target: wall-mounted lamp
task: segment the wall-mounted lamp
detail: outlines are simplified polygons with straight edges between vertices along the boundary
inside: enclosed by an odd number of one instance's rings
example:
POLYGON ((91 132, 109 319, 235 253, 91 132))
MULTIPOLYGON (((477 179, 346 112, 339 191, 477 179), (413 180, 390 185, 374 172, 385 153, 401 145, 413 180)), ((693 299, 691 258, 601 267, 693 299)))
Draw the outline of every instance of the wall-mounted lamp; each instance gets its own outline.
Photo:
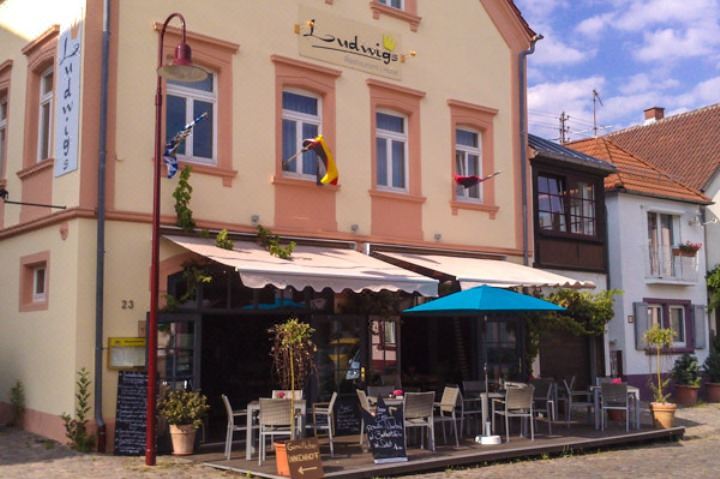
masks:
POLYGON ((410 52, 402 54, 400 54, 400 59, 401 63, 403 63, 407 60, 406 59, 415 57, 417 54, 418 53, 414 50, 411 50, 410 52))
POLYGON ((300 34, 302 33, 302 29, 303 27, 307 27, 311 31, 311 33, 314 28, 315 24, 315 19, 308 19, 302 24, 294 24, 293 29, 294 33, 296 34, 300 34))
POLYGON ((352 224, 350 228, 353 233, 357 233, 357 232, 359 229, 359 225, 357 224, 352 224))
POLYGON ((440 233, 436 233, 434 234, 434 238, 436 241, 440 241, 442 238, 442 234, 440 233))
POLYGON ((251 222, 253 226, 257 226, 259 222, 260 218, 261 217, 257 214, 253 214, 252 216, 251 214, 251 222))

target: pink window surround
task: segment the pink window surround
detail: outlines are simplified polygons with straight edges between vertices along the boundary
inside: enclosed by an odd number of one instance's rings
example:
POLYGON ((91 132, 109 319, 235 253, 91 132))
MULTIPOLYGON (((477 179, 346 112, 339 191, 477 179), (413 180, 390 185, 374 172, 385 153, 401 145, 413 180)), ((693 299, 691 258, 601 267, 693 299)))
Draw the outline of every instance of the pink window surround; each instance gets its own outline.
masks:
POLYGON ((460 209, 487 212, 490 218, 494 220, 499 209, 495 202, 495 180, 491 180, 482 184, 483 192, 482 202, 477 202, 458 200, 456 193, 456 185, 452 178, 456 171, 455 159, 456 143, 456 129, 464 127, 479 132, 481 137, 482 153, 482 160, 481 164, 483 175, 494 173, 494 138, 493 121, 499 110, 452 99, 448 101, 451 115, 451 164, 450 168, 451 174, 451 198, 450 203, 452 214, 457 215, 460 209))
POLYGON ((369 5, 374 19, 379 19, 381 15, 385 15, 408 22, 411 31, 416 32, 422 18, 417 15, 417 0, 404 0, 404 9, 398 9, 380 3, 376 0, 371 0, 369 5))
MULTIPOLYGON (((21 201, 48 204, 52 202, 53 159, 52 150, 49 158, 39 162, 37 160, 37 153, 40 92, 40 83, 43 72, 54 65, 57 47, 57 40, 60 26, 54 25, 22 49, 22 53, 27 57, 27 77, 25 123, 24 138, 22 164, 22 169, 16 173, 22 182, 21 201)), ((52 213, 49 208, 22 206, 20 212, 20 222, 26 222, 52 213)), ((53 144, 51 135, 50 145, 53 144)))
POLYGON ((421 193, 420 104, 426 93, 420 91, 368 78, 368 83, 371 106, 370 128, 371 132, 370 144, 371 148, 371 187, 369 191, 371 198, 371 233, 380 237, 422 240, 423 236, 422 225, 422 205, 426 199, 421 193), (407 116, 407 133, 408 169, 407 173, 408 193, 379 190, 376 183, 377 175, 376 130, 376 112, 382 109, 392 110, 407 116))
POLYGON ((303 230, 307 232, 337 232, 336 205, 336 194, 341 186, 328 185, 318 186, 314 182, 283 176, 282 165, 282 95, 284 90, 289 88, 298 89, 317 95, 322 99, 322 120, 321 131, 331 151, 336 152, 336 103, 335 82, 342 72, 338 70, 272 54, 271 59, 275 66, 275 148, 276 158, 272 182, 274 186, 275 198, 274 222, 275 226, 290 230, 303 230))
POLYGON ((37 253, 21 257, 20 262, 19 285, 20 289, 19 306, 19 312, 25 312, 47 310, 49 302, 49 279, 50 251, 44 251, 37 253), (33 294, 34 270, 39 267, 45 267, 44 286, 44 300, 33 300, 33 294))
MULTIPOLYGON (((217 96, 216 108, 217 142, 216 161, 215 165, 181 162, 181 168, 185 164, 191 165, 194 173, 216 176, 221 177, 223 186, 231 188, 233 179, 237 176, 237 171, 233 169, 232 155, 233 137, 232 111, 233 103, 233 57, 239 48, 237 44, 198 33, 187 31, 187 40, 192 49, 192 56, 193 62, 216 74, 217 96)), ((175 46, 181 41, 181 29, 174 27, 167 27, 164 43, 164 53, 166 58, 172 59, 175 46)), ((162 28, 162 24, 155 22, 154 29, 159 32, 162 28)), ((162 135, 165 139, 165 126, 163 117, 162 135)), ((163 95, 167 97, 164 90, 163 95)))
MULTIPOLYGON (((4 145, 0 145, 0 148, 4 148, 0 155, 3 160, 0 166, 0 188, 5 188, 7 185, 6 179, 8 158, 7 154, 8 150, 10 119, 10 114, 9 110, 10 106, 9 100, 10 94, 10 83, 13 60, 6 60, 0 64, 0 98, 6 98, 7 104, 7 109, 5 121, 5 141, 4 145)), ((0 201, 0 229, 4 228, 4 215, 5 203, 0 201)))

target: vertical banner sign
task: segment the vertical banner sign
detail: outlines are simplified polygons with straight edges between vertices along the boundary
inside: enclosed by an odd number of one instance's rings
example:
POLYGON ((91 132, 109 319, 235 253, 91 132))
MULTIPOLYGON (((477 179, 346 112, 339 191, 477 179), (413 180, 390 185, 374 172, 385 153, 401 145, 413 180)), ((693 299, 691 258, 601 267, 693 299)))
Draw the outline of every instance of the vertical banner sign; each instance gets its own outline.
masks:
POLYGON ((81 69, 81 38, 82 26, 80 20, 76 20, 72 23, 63 25, 58 41, 57 62, 55 76, 56 80, 55 97, 56 104, 55 109, 54 135, 55 153, 54 176, 58 177, 76 170, 78 165, 79 124, 81 69))

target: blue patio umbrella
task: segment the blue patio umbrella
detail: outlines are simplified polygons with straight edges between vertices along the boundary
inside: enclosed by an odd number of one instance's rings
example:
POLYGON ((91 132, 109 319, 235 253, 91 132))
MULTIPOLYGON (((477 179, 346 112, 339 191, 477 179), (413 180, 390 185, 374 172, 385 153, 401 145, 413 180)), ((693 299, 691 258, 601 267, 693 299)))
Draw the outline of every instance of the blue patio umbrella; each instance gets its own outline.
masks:
POLYGON ((484 285, 451 294, 405 310, 402 314, 413 315, 421 315, 476 316, 484 313, 501 312, 563 311, 565 308, 538 298, 504 289, 484 285))
MULTIPOLYGON (((418 316, 483 316, 487 321, 487 313, 516 312, 559 311, 565 311, 565 308, 538 298, 504 289, 484 285, 448 295, 414 307, 404 310, 402 314, 418 316)), ((484 370, 485 390, 488 391, 488 367, 487 354, 485 350, 484 370)))

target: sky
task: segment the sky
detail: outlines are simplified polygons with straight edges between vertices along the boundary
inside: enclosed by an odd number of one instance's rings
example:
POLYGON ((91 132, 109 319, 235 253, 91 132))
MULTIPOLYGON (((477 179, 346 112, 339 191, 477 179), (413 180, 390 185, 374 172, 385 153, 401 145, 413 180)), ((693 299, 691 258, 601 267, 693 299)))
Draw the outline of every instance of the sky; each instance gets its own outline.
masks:
POLYGON ((514 0, 534 30, 545 38, 537 43, 535 53, 528 57, 528 104, 530 133, 557 141, 560 135, 559 117, 563 111, 568 115, 566 139, 574 140, 593 135, 593 88, 598 92, 602 105, 597 103, 598 135, 642 123, 644 109, 655 106, 664 107, 666 117, 720 102, 720 0, 514 0))

